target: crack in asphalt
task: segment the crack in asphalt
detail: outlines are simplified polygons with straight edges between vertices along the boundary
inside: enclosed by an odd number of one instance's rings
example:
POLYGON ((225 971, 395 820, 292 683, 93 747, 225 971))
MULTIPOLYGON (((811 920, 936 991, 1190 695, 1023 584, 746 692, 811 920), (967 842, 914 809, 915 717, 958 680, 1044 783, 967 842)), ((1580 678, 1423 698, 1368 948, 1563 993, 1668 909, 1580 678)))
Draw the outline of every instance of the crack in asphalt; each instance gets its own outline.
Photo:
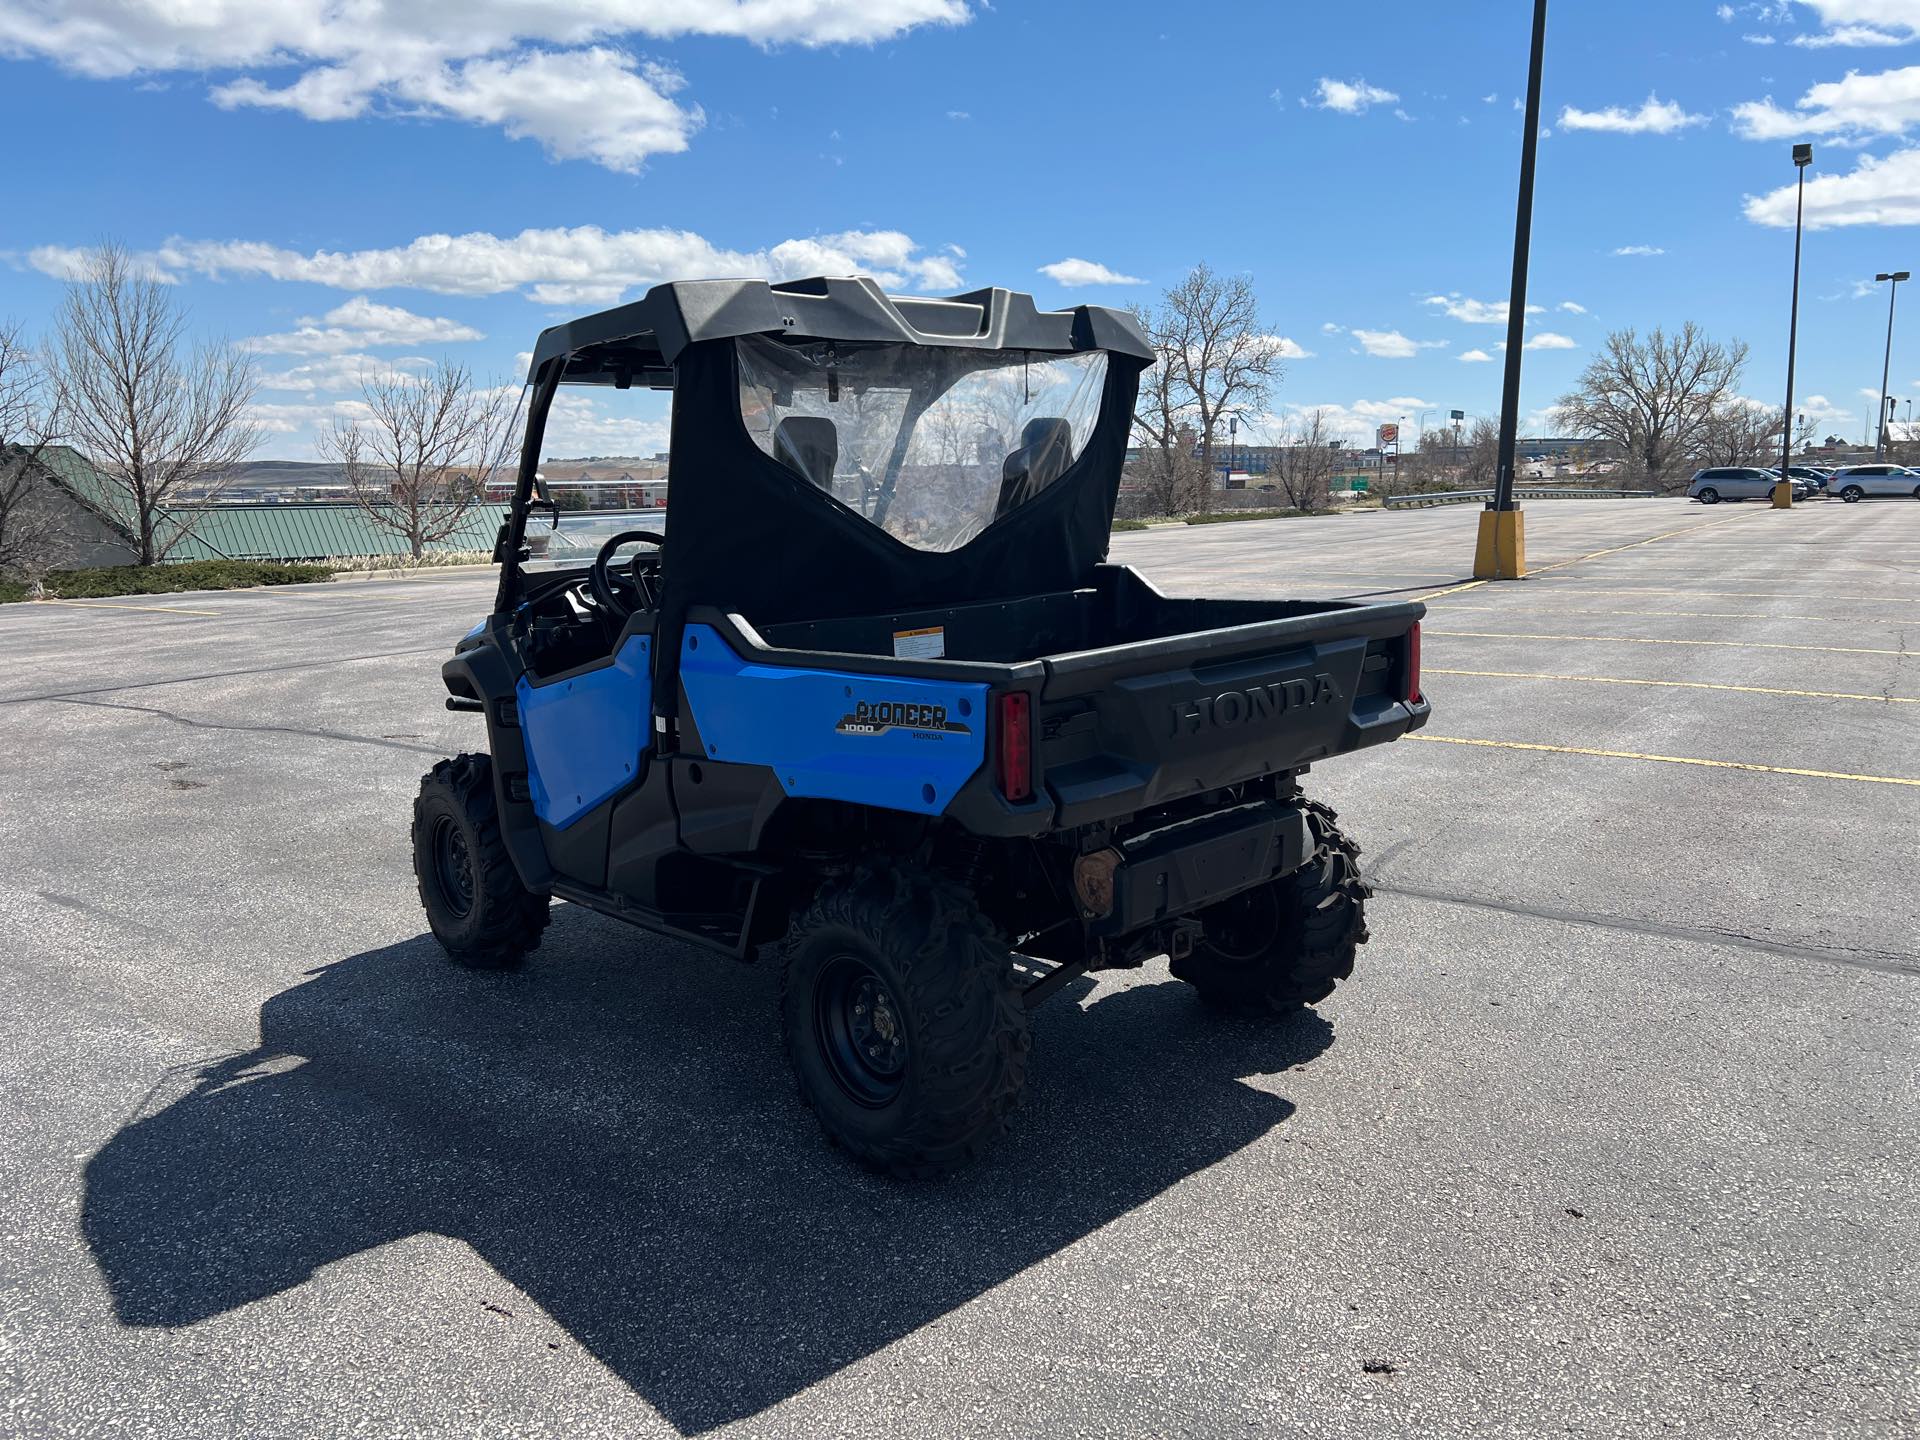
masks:
POLYGON ((317 670, 376 660, 434 654, 449 655, 452 647, 443 644, 320 660, 310 659, 285 663, 71 690, 16 696, 0 696, 0 705, 13 705, 49 701, 58 701, 173 685, 301 670, 317 670))
POLYGON ((1463 893, 1388 882, 1369 874, 1368 882, 1377 892, 1502 913, 1656 937, 1724 945, 1787 958, 1810 960, 1880 973, 1920 978, 1920 966, 1891 953, 1866 950, 1850 951, 1773 941, 1732 931, 1665 924, 1655 921, 1499 901, 1463 893))
POLYGON ((190 728, 216 731, 287 735, 302 738, 334 741, 441 757, 446 753, 443 748, 416 745, 385 739, 313 728, 262 724, 222 723, 191 718, 157 707, 113 703, 104 700, 68 697, 43 697, 57 703, 153 716, 190 728))

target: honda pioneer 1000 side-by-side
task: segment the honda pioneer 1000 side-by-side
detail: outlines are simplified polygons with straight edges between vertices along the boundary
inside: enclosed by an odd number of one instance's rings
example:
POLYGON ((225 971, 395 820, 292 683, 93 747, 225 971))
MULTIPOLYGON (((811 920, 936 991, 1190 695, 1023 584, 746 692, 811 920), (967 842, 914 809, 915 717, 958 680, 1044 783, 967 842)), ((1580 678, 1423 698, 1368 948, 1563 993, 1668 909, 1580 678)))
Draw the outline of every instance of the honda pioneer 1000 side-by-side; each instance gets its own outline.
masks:
POLYGON ((471 966, 514 966, 539 943, 553 896, 742 959, 775 952, 783 969, 779 1019, 801 1092, 829 1136, 864 1164, 908 1176, 960 1165, 1006 1124, 1025 1079, 1029 1009, 1079 974, 1169 956, 1173 973, 1218 1005, 1278 1012, 1327 997, 1367 936, 1357 850, 1297 782, 1310 763, 1396 738, 1427 720, 1419 679, 1418 605, 1171 597, 1106 555, 1140 373, 1154 354, 1128 314, 1095 306, 1040 312, 1029 296, 991 288, 944 299, 892 298, 867 279, 666 283, 636 302, 549 329, 537 341, 516 494, 498 545, 498 599, 443 666, 449 707, 485 716, 488 749, 438 763, 421 784, 412 831, 418 884, 433 932, 454 959, 471 966), (668 505, 614 523, 556 508, 537 466, 555 394, 570 386, 671 391, 668 505))

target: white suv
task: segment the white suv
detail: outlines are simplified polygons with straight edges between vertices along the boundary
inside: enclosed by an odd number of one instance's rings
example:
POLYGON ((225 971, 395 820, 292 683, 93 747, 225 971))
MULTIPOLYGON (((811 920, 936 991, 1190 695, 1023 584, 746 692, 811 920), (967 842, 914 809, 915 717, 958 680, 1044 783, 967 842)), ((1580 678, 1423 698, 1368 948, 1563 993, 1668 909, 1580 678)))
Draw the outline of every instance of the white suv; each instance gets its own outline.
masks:
POLYGON ((1829 480, 1827 495, 1853 503, 1870 496, 1911 496, 1920 499, 1920 471, 1889 463, 1875 463, 1844 468, 1835 472, 1829 480))
MULTIPOLYGON (((1697 498, 1704 504, 1715 504, 1722 500, 1755 499, 1770 498, 1778 477, 1764 469, 1739 467, 1718 467, 1699 470, 1687 490, 1688 498, 1697 498)), ((1804 481, 1797 479, 1793 481, 1795 498, 1802 498, 1809 490, 1804 481)))

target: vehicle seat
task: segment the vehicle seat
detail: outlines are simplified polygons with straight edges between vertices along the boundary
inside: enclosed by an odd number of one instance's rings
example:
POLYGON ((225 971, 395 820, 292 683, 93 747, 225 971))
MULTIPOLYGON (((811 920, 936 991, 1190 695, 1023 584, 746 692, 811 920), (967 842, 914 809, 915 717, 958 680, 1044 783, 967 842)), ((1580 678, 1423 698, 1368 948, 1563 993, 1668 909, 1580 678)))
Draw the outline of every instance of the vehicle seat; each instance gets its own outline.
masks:
POLYGON ((831 492, 838 459, 837 429, 832 421, 823 417, 791 416, 780 421, 773 432, 773 456, 821 489, 831 492))
POLYGON ((1009 454, 1003 464, 1001 487, 995 511, 995 520, 1035 497, 1060 478, 1072 461, 1072 435, 1070 423, 1065 418, 1043 417, 1029 421, 1023 429, 1021 446, 1009 454))

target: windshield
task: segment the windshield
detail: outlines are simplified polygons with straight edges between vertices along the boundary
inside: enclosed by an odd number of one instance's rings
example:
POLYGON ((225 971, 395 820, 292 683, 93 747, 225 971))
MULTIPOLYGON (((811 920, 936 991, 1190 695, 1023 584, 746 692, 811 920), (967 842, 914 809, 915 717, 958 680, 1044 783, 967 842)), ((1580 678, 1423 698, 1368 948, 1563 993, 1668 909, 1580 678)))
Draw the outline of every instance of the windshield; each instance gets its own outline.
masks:
POLYGON ((1057 355, 930 346, 820 342, 796 347, 752 336, 739 342, 740 404, 747 431, 761 450, 892 536, 920 550, 951 551, 965 544, 995 520, 1046 491, 1081 454, 1097 422, 1108 360, 1103 352, 1057 355))

